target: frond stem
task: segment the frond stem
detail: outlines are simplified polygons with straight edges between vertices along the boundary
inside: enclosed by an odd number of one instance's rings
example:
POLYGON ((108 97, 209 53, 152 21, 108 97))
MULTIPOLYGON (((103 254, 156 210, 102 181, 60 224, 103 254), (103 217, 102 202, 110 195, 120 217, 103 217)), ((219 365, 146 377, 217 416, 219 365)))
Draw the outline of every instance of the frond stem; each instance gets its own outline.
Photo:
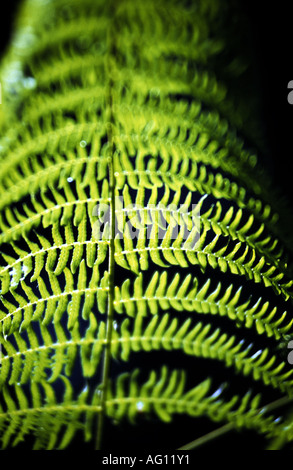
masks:
POLYGON ((101 405, 102 410, 98 417, 98 424, 96 444, 96 449, 100 450, 102 446, 102 438, 103 434, 108 385, 111 357, 111 353, 112 327, 114 315, 114 302, 115 298, 114 289, 115 244, 114 246, 115 232, 115 185, 114 162, 114 149, 113 126, 114 122, 113 107, 113 91, 114 81, 112 77, 111 62, 111 58, 114 54, 114 47, 112 29, 111 25, 108 29, 108 54, 106 57, 106 67, 108 71, 109 80, 108 84, 106 100, 107 111, 109 114, 107 125, 108 153, 109 184, 110 204, 110 232, 109 255, 108 269, 109 275, 108 308, 107 312, 106 329, 106 340, 104 350, 104 355, 102 368, 101 405))
MULTIPOLYGON (((235 423, 230 422, 224 425, 188 443, 177 449, 178 450, 192 450, 201 446, 235 429, 235 423)), ((270 412, 288 404, 293 401, 293 397, 287 397, 283 397, 272 402, 259 410, 260 411, 270 412)))

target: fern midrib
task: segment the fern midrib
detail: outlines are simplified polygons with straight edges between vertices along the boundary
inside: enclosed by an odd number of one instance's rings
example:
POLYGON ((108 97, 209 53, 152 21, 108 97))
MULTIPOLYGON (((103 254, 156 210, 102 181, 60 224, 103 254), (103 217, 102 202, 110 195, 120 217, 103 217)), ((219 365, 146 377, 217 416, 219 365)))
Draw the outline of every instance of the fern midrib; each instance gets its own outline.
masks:
POLYGON ((109 284, 106 326, 106 342, 104 348, 104 356, 102 366, 101 403, 102 410, 98 417, 98 427, 96 441, 96 450, 102 449, 102 444, 106 406, 108 387, 108 383, 110 379, 111 347, 112 332, 113 330, 112 326, 114 317, 115 286, 114 282, 115 254, 115 247, 114 243, 115 235, 115 194, 116 182, 114 171, 114 140, 113 136, 114 124, 113 99, 113 94, 114 82, 111 61, 115 54, 114 48, 115 46, 115 28, 113 19, 115 19, 115 0, 109 2, 112 8, 113 14, 109 23, 107 34, 107 49, 105 65, 109 79, 108 82, 106 100, 106 118, 108 118, 107 125, 108 153, 109 186, 110 202, 110 233, 109 250, 108 271, 109 275, 108 280, 109 284))
MULTIPOLYGON (((86 121, 86 113, 81 112, 78 114, 78 110, 66 109, 64 106, 66 118, 63 123, 66 124, 63 129, 59 129, 59 120, 56 132, 52 129, 51 133, 51 124, 54 122, 54 115, 49 112, 45 119, 41 119, 36 126, 37 118, 29 127, 28 123, 24 123, 24 130, 20 126, 12 137, 14 141, 8 152, 9 157, 2 152, 3 168, 5 164, 6 178, 0 180, 3 194, 3 200, 0 195, 0 204, 2 203, 5 209, 3 221, 1 224, 7 238, 0 233, 0 240, 8 238, 14 251, 13 256, 10 255, 11 251, 3 253, 3 259, 10 264, 4 267, 0 266, 0 281, 1 281, 1 274, 4 274, 2 281, 3 291, 7 286, 7 280, 11 287, 6 304, 3 302, 7 311, 10 313, 0 320, 0 326, 3 321, 3 334, 5 323, 9 324, 10 319, 17 312, 17 317, 12 325, 17 343, 17 349, 12 343, 7 343, 7 352, 16 352, 4 358, 6 366, 2 378, 9 385, 17 384, 17 400, 13 403, 14 397, 9 397, 9 386, 7 392, 9 398, 6 402, 7 415, 15 410, 18 413, 24 413, 29 404, 23 393, 24 399, 21 400, 18 397, 22 395, 22 387, 18 387, 17 378, 20 378, 19 382, 25 384, 30 374, 37 380, 44 377, 44 371, 48 362, 52 365, 52 377, 46 379, 53 382, 64 365, 66 374, 73 364, 65 356, 71 345, 81 345, 81 365, 84 367, 84 378, 93 377, 94 367, 91 367, 99 354, 98 371, 101 371, 101 385, 98 387, 98 392, 94 394, 94 408, 97 412, 94 419, 98 420, 98 433, 97 432, 96 447, 99 449, 102 447, 104 420, 114 414, 119 414, 120 410, 119 405, 123 411, 123 403, 130 403, 131 409, 127 411, 131 420, 138 410, 135 409, 135 402, 141 397, 144 399, 144 392, 147 388, 149 392, 154 394, 152 397, 147 397, 146 400, 158 408, 164 420, 164 414, 168 420, 173 412, 181 412, 175 408, 182 405, 186 407, 185 412, 192 412, 192 404, 187 401, 194 397, 191 392, 180 398, 180 394, 165 375, 165 385, 167 385, 167 392, 163 389, 163 379, 156 383, 156 380, 153 381, 153 392, 149 386, 149 381, 139 393, 135 381, 131 382, 131 388, 129 390, 121 388, 121 384, 118 377, 117 393, 112 396, 112 381, 110 376, 110 365, 111 365, 112 356, 115 360, 117 357, 125 360, 133 351, 148 351, 149 341, 154 341, 156 344, 152 345, 152 349, 171 349, 175 350, 179 348, 185 349, 186 354, 192 354, 191 350, 192 344, 199 347, 194 353, 205 357, 205 350, 208 356, 213 356, 214 352, 223 352, 219 360, 228 361, 230 365, 238 360, 237 366, 240 362, 243 368, 244 365, 244 375, 246 375, 249 367, 249 373, 253 374, 260 371, 266 380, 266 377, 274 376, 276 370, 280 373, 279 366, 273 370, 271 370, 275 362, 275 356, 268 362, 268 372, 266 369, 267 367, 263 362, 266 360, 266 355, 262 354, 258 361, 255 355, 251 358, 246 357, 248 349, 236 358, 232 354, 240 349, 240 344, 232 348, 234 337, 231 338, 227 345, 230 345, 232 349, 226 350, 224 348, 221 350, 221 341, 212 342, 213 335, 211 338, 206 338, 205 335, 192 339, 192 330, 185 339, 181 339, 179 334, 170 340, 167 335, 171 332, 173 323, 166 329, 166 338, 158 332, 162 332, 164 321, 156 331, 151 332, 152 327, 148 328, 150 334, 139 334, 140 321, 137 321, 137 316, 134 319, 134 329, 125 326, 130 324, 122 322, 122 336, 117 338, 118 334, 114 325, 114 316, 116 313, 122 313, 126 302, 130 304, 129 311, 126 311, 127 314, 136 309, 130 307, 137 301, 137 311, 140 313, 141 300, 152 301, 152 300, 165 302, 163 311, 168 300, 182 303, 175 309, 189 311, 188 306, 183 303, 189 300, 192 305, 193 299, 183 297, 178 299, 176 295, 167 295, 164 297, 162 293, 162 286, 157 288, 158 296, 155 295, 139 298, 139 289, 134 288, 134 297, 130 299, 121 298, 119 308, 116 309, 114 274, 116 260, 119 266, 119 259, 115 259, 115 251, 117 248, 115 243, 115 197, 117 194, 116 189, 122 190, 122 184, 119 182, 129 182, 129 186, 131 186, 131 179, 133 183, 133 189, 137 189, 144 182, 147 189, 155 185, 161 188, 168 181, 172 190, 172 185, 181 187, 182 182, 186 183, 185 185, 187 189, 196 189, 202 193, 206 191, 212 193, 217 197, 224 195, 226 199, 234 199, 240 206, 245 207, 247 200, 247 209, 256 214, 258 219, 264 220, 264 224, 270 226, 275 222, 275 214, 272 213, 271 207, 261 203, 259 189, 250 197, 250 192, 246 191, 244 182, 244 187, 236 185, 237 178, 229 180, 224 172, 216 174, 220 178, 214 177, 210 167, 216 166, 211 164, 206 168, 205 163, 208 163, 208 146, 203 146, 204 151, 201 153, 201 144, 199 144, 199 150, 194 149, 194 152, 187 156, 191 160, 194 159, 194 172, 180 162, 184 162, 184 151, 176 164, 176 158, 174 158, 175 164, 173 164, 173 157, 169 154, 170 160, 167 159, 157 172, 152 162, 147 166, 143 155, 143 162, 136 158, 137 169, 146 168, 139 173, 139 177, 128 178, 129 175, 134 175, 137 170, 132 171, 132 162, 130 162, 130 158, 134 156, 130 151, 129 159, 122 168, 119 167, 119 155, 115 155, 116 150, 124 146, 124 136, 120 136, 118 130, 116 135, 116 128, 125 132, 126 139, 129 139, 129 147, 131 147, 129 126, 127 129, 128 121, 135 122, 133 128, 135 132, 132 133, 139 137, 139 132, 137 132, 135 119, 138 117, 129 110, 129 119, 128 116, 125 118, 125 127, 120 104, 115 107, 115 118, 114 117, 113 100, 115 91, 115 82, 118 79, 122 87, 128 78, 125 74, 125 71, 131 72, 129 80, 135 94, 141 84, 139 80, 142 76, 141 58, 147 57, 148 53, 145 53, 145 47, 138 58, 134 55, 133 59, 135 63, 134 71, 131 66, 122 68, 123 72, 117 77, 113 73, 114 68, 110 60, 113 60, 113 65, 115 60, 119 61, 120 52, 123 60, 123 51, 119 51, 115 58, 115 42, 117 43, 117 31, 121 30, 115 27, 120 25, 117 23, 124 18, 117 15, 114 7, 120 5, 119 0, 110 0, 106 3, 110 13, 110 20, 104 29, 107 31, 106 43, 106 54, 103 49, 102 58, 100 56, 96 62, 99 62, 96 72, 100 75, 101 70, 100 63, 102 62, 107 73, 104 79, 103 69, 100 77, 106 84, 103 92, 106 93, 106 106, 104 105, 104 98, 93 111, 93 116, 89 116, 89 123, 78 125, 67 125, 72 121, 70 112, 76 113, 77 120, 86 121), (77 198, 80 198, 78 202, 72 202, 71 189, 68 191, 70 203, 64 202, 63 192, 60 194, 52 192, 39 200, 37 199, 30 205, 25 202, 24 209, 19 211, 16 205, 12 207, 10 214, 5 207, 9 201, 17 202, 15 199, 21 195, 29 196, 30 191, 35 191, 38 181, 36 175, 44 175, 44 187, 50 183, 49 175, 53 176, 54 184, 59 182, 62 189, 62 183, 65 182, 68 175, 64 172, 61 178, 56 172, 56 177, 54 171, 58 166, 62 155, 52 157, 46 154, 50 153, 50 142, 46 140, 52 135, 53 139, 52 145, 56 150, 60 144, 62 149, 64 137, 68 137, 69 130, 76 130, 68 148, 69 158, 72 157, 70 147, 72 143, 77 146, 77 158, 61 164, 61 167, 73 168, 75 183, 83 189, 77 190, 77 198), (84 188, 90 186, 89 190, 92 190, 92 186, 88 184, 91 176, 95 183, 101 184, 103 179, 109 179, 110 187, 110 197, 108 201, 110 204, 110 241, 87 239, 87 229, 83 225, 79 226, 83 214, 88 213, 90 221, 92 222, 90 214, 92 207, 90 205, 86 207, 88 190, 84 188), (103 301, 103 306, 99 311, 98 315, 103 314, 100 324, 97 326, 100 317, 90 316, 90 326, 85 332, 86 336, 81 339, 78 324, 71 322, 73 328, 67 325, 68 331, 63 331, 59 322, 61 315, 60 313, 65 305, 64 296, 81 296, 88 293, 95 293, 97 290, 107 291, 108 295, 102 297, 107 297, 107 310, 103 301), (38 344, 31 334, 31 337, 28 335, 28 341, 17 332, 18 326, 21 324, 20 333, 22 332, 22 325, 24 330, 30 325, 30 314, 35 312, 26 311, 33 310, 30 307, 47 302, 50 303, 50 309, 46 313, 43 332, 43 345, 38 344), (101 149, 91 151, 97 155, 106 148, 108 164, 101 163, 102 171, 99 173, 99 179, 94 170, 98 165, 89 165, 84 180, 77 175, 81 171, 82 174, 86 163, 94 159, 100 160, 105 157, 82 158, 87 149, 81 152, 79 147, 79 141, 82 138, 90 141, 93 137, 101 143, 101 149), (101 262, 106 264, 105 257, 108 255, 108 285, 107 280, 102 285, 107 287, 96 287, 95 281, 99 280, 95 271, 88 288, 79 288, 81 286, 86 285, 88 273, 87 267, 92 268, 94 264, 95 252, 98 251, 99 255, 98 261, 100 261, 100 252, 95 245, 100 244, 103 249, 103 243, 110 247, 103 250, 105 256, 101 262), (33 231, 36 225, 41 225, 47 230, 51 222, 53 224, 53 235, 52 236, 54 247, 47 246, 50 243, 44 236, 40 235, 38 243, 33 238, 30 243, 26 240, 27 229, 33 231), (68 211, 74 219, 78 226, 79 241, 75 241, 75 235, 77 231, 67 231, 65 226, 65 243, 63 242, 63 229, 57 233, 60 226, 58 222, 55 224, 57 215, 62 216, 62 210, 68 206, 73 209, 64 212, 61 225, 65 225, 68 220, 68 211), (82 251, 80 258, 77 253, 71 263, 71 274, 67 264, 72 250, 75 252, 75 246, 86 247, 87 268, 84 259, 82 269, 78 272, 78 288, 75 289, 75 280, 77 279, 76 270, 84 253, 83 248, 78 251, 82 251), (29 277, 27 271, 32 272, 32 260, 35 258, 35 265, 34 275, 31 277, 31 283, 37 280, 39 275, 41 283, 38 285, 41 296, 44 298, 35 300, 36 297, 32 288, 27 285, 29 277), (58 312, 56 316, 58 321, 55 322, 55 331, 58 342, 52 338, 48 328, 48 319, 53 318, 53 309, 56 307, 58 312), (66 273, 69 273, 67 277, 65 274, 66 292, 61 290, 62 282, 59 284, 56 277, 61 274, 66 264, 66 273), (40 161, 34 144, 45 153, 44 166, 45 170, 39 171, 40 161), (52 288, 53 294, 46 291, 45 280, 42 279, 41 272, 45 268, 52 288), (31 252, 28 254, 18 246, 19 237, 23 236, 31 252), (15 296, 13 302, 16 300, 18 302, 18 310, 11 311, 17 307, 9 303, 11 296, 15 296), (22 147, 25 147, 25 151, 23 152, 21 146, 15 145, 17 136, 22 140, 22 147), (57 259, 58 249, 61 249, 60 258, 54 271, 54 260, 57 259), (28 157, 28 164, 22 164, 21 156, 24 155, 28 157), (10 157, 13 159, 13 164, 16 163, 15 167, 6 163, 10 157), (99 119, 100 106, 101 107, 103 116, 99 122, 92 122, 99 119), (46 137, 44 141, 42 136, 39 140, 39 134, 42 133, 42 128, 46 137), (15 287, 23 288, 24 294, 19 292, 15 287), (17 195, 13 195, 13 188, 18 189, 17 195), (22 266, 20 261, 31 259, 22 266), (78 205, 77 214, 74 214, 75 204, 78 205), (117 184, 114 171, 117 166, 117 184), (107 134, 108 146, 105 143, 105 134, 107 134), (9 273, 10 268, 16 266, 16 269, 9 273), (32 181, 34 188, 29 188, 30 182, 32 181), (60 361, 60 368, 58 364, 58 358, 62 358, 62 362, 60 361), (46 168, 50 164, 51 165, 50 157, 53 164, 50 168, 46 168), (49 256, 45 267, 46 258, 44 254, 49 256), (90 345, 97 345, 97 348, 91 348, 90 345), (30 175, 35 169, 36 173, 34 175, 30 175), (66 112, 69 112, 69 121, 66 112), (29 129, 26 134, 26 125, 29 129), (29 354, 37 353, 32 357, 29 354), (20 323, 23 316, 23 324, 20 323), (164 408, 164 402, 168 408, 164 408), (40 211, 39 215, 34 213, 40 211), (200 349, 203 346, 207 349, 200 349), (200 166, 202 160, 204 164, 200 166), (125 179, 122 175, 127 175, 125 179), (20 229, 24 229, 23 234, 20 229), (6 317, 9 321, 5 322, 6 317), (56 352, 55 356, 51 353, 56 352), (111 406, 117 404, 111 409, 111 406), (14 408, 23 408, 14 410, 14 408), (162 175, 161 179, 158 175, 162 175), (18 255, 19 259, 15 259, 18 255), (23 315, 18 313, 21 311, 23 315), (24 183, 22 188, 21 183, 24 183), (104 113, 106 112, 106 119, 104 113)), ((243 255, 240 248, 240 256, 236 249, 229 253, 228 245, 226 246, 227 251, 221 249, 217 253, 212 253, 215 245, 208 245, 203 250, 204 244, 201 244, 198 250, 191 250, 191 243, 186 243, 182 256, 178 256, 182 249, 179 249, 180 236, 171 247, 167 236, 161 247, 156 245, 157 241, 142 250, 138 244, 135 249, 127 249, 131 244, 126 245, 124 250, 119 251, 118 245, 118 256, 126 254, 126 264, 129 264, 130 271, 136 273, 136 265, 141 265, 141 270, 146 270, 146 265, 142 263, 137 253, 156 250, 158 263, 161 266, 161 262, 165 256, 168 266, 176 265, 185 267, 187 257, 190 262, 189 265, 199 264, 204 270, 207 265, 224 272, 231 267, 232 273, 256 280, 256 282, 262 282, 266 285, 274 286, 279 291, 282 291, 283 296, 293 297, 290 292, 291 284, 283 282, 284 272, 278 273, 268 264, 273 264, 278 266, 280 257, 276 254, 276 262, 273 257, 275 253, 274 246, 271 248, 271 239, 268 238, 262 242, 260 236, 262 232, 258 231, 251 236, 251 239, 239 230, 233 232, 228 222, 228 233, 233 238, 246 242, 253 250, 247 249, 243 255), (266 263, 262 263, 263 260, 256 260, 254 251, 260 254, 263 246, 265 251, 264 256, 266 263), (193 251, 201 256, 189 256, 189 252, 193 251), (219 263, 217 267, 215 261, 226 261, 225 263, 219 263), (163 256, 159 250, 168 250, 163 252, 163 256), (265 242, 269 240, 269 248, 265 242), (247 256, 253 252, 253 256, 247 256)), ((179 81, 180 67, 174 66, 175 75, 165 84, 159 81, 158 86, 164 95, 169 91, 172 93, 176 87, 174 85, 176 78, 184 91, 185 85, 192 86, 191 96, 198 96, 200 101, 206 103, 210 101, 209 92, 211 92, 211 101, 215 100, 215 108, 221 108, 221 95, 225 92, 213 78, 213 76, 209 76, 209 70, 205 79, 205 71, 198 70, 195 74, 198 77, 190 83, 185 76, 185 69, 182 70, 182 81, 179 81)), ((64 406, 55 402, 55 398, 48 393, 48 396, 45 396, 47 404, 41 409, 39 408, 39 399, 36 394, 33 396, 32 408, 45 413, 47 409, 58 410, 58 416, 65 412, 66 419, 64 425, 67 425, 73 419, 74 413, 72 415, 67 414, 68 406, 70 409, 74 407, 92 409, 93 406, 90 404, 83 403, 87 393, 80 395, 80 400, 72 402, 68 398, 70 394, 69 387, 64 395, 64 406)), ((230 400, 228 403, 222 403, 222 409, 219 404, 222 401, 217 399, 219 395, 217 393, 202 401, 195 399, 195 407, 205 410, 205 413, 212 415, 214 409, 216 417, 226 419, 223 413, 224 411, 228 414, 228 421, 231 418, 230 413, 232 405, 230 400), (211 410, 208 405, 211 404, 211 410)), ((153 145, 157 144, 158 154, 164 149, 165 141, 177 147, 186 139, 185 129, 178 131, 175 128, 172 137, 169 135, 157 138, 151 132, 149 138, 153 145), (175 142, 176 138, 179 144, 175 142)), ((249 427, 250 424, 254 427, 254 423, 259 426, 259 420, 266 423, 266 416, 256 416, 257 410, 253 403, 252 410, 247 410, 244 405, 239 408, 240 414, 244 415, 244 426, 249 427)), ((153 84, 154 70, 158 68, 162 81, 167 75, 164 62, 158 63, 155 60, 154 67, 150 60, 149 76, 146 77, 147 86, 145 88, 142 86, 142 95, 147 96, 149 85, 153 84)), ((207 216, 205 220, 210 230, 216 228, 214 231, 219 236, 227 236, 227 231, 225 231, 225 221, 214 221, 207 216)), ((261 320, 256 325, 262 311, 248 318, 247 311, 244 312, 245 320, 255 320, 255 326, 268 324, 268 318, 274 316, 273 313, 261 320)), ((130 44, 140 37, 139 21, 133 23, 133 29, 137 36, 130 38, 130 44)), ((89 319, 89 306, 94 296, 89 295, 90 299, 86 299, 87 308, 84 309, 82 316, 86 320, 89 319)), ((58 25, 56 30, 59 31, 62 39, 67 35, 71 37, 73 32, 70 30, 70 20, 64 35, 60 33, 63 25, 58 25)), ((241 313, 241 305, 239 308, 239 313, 236 307, 233 309, 228 302, 224 303, 228 313, 234 312, 236 316, 241 313)), ((203 303, 206 306, 218 305, 220 307, 221 301, 213 303, 211 294, 203 303)), ((20 423, 17 440, 21 440, 27 431, 20 423)), ((121 295, 128 295, 128 287, 126 284, 121 288, 121 295)), ((15 431, 13 421, 10 424, 6 436, 15 431)), ((163 50, 164 41, 159 41, 160 51, 156 50, 155 57, 163 50)), ((277 334, 278 330, 277 325, 283 318, 274 323, 272 331, 277 334)), ((149 34, 152 34, 152 18, 146 18, 149 23, 149 34)), ((29 110, 31 107, 36 106, 33 99, 30 99, 27 102, 29 110)), ((76 303, 75 314, 79 312, 79 299, 72 299, 76 303)), ((236 415, 234 419, 234 407, 232 412, 235 428, 239 425, 236 415)), ((57 54, 49 48, 49 56, 56 59, 57 54)), ((139 144, 144 141, 138 139, 139 143, 137 147, 133 144, 134 152, 140 151, 139 144)), ((123 36, 123 28, 122 28, 122 41, 117 46, 127 42, 128 38, 123 36)), ((148 307, 152 314, 157 307, 151 304, 148 307)), ((53 430, 48 439, 50 439, 49 444, 55 439, 53 430)), ((55 430, 59 431, 62 425, 57 420, 55 430)), ((178 291, 180 293, 187 292, 183 284, 178 291)), ((68 62, 65 64, 64 70, 69 73, 68 62)), ((225 170, 224 160, 220 166, 221 170, 225 170)), ((39 320, 42 312, 38 309, 38 315, 35 315, 39 320)), ((150 252, 150 256, 154 262, 154 251, 150 252)), ((278 384, 285 376, 277 377, 278 384)), ((10 121, 10 127, 15 123, 15 118, 10 121)), ((38 63, 33 60, 32 70, 38 63)), ((61 75, 60 70, 57 71, 57 80, 61 75)), ((41 76, 45 81, 44 70, 42 70, 41 76)), ((44 37, 47 40, 51 36, 46 33, 44 37)), ((170 292, 176 293, 176 285, 170 292)), ((76 77, 76 71, 73 82, 66 83, 72 85, 76 77)), ((64 191, 65 199, 68 196, 67 191, 64 191)), ((50 76, 48 80, 49 86, 52 81, 50 76)), ((163 124, 159 123, 160 129, 163 129, 163 124)), ((145 133, 145 140, 147 141, 148 133, 145 133)), ((39 64, 42 69, 42 57, 39 64)), ((28 427, 29 423, 24 420, 24 423, 28 427)), ((95 196, 99 189, 93 192, 95 196)), ((280 266, 280 271, 286 267, 280 266)), ((69 316, 71 316, 71 309, 69 309, 69 316)), ((77 351, 78 349, 73 347, 72 350, 77 351)), ((241 154, 241 162, 244 165, 241 154)), ((246 161, 252 164, 252 160, 246 161)), ((93 27, 91 33, 94 35, 93 27)), ((154 43, 154 36, 151 41, 154 43)), ((202 50, 199 48, 199 55, 202 50)), ((230 107, 227 108, 227 115, 230 107)), ((123 151, 120 152, 123 158, 123 151)), ((3 415, 3 408, 0 416, 3 415)), ((104 35, 102 43, 104 45, 104 35)), ((0 316, 4 313, 0 311, 0 316)), ((151 60, 152 54, 149 54, 151 60)), ((146 312, 147 306, 144 306, 146 312)), ((219 312, 221 316, 223 311, 219 312)), ((142 36, 143 41, 146 39, 142 36)), ((97 202, 92 200, 91 203, 97 202)), ((157 154, 151 156, 156 157, 157 154)), ((205 294, 209 291, 205 290, 205 294)), ((57 66, 59 61, 56 61, 57 66)))

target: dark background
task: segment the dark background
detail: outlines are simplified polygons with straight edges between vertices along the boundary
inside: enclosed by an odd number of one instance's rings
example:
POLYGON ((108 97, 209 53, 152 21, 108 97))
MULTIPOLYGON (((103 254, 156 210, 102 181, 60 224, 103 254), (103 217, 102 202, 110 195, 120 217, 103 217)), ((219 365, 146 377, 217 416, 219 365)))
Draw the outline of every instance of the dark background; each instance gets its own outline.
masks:
POLYGON ((288 90, 288 82, 293 79, 292 29, 293 3, 285 1, 273 2, 246 0, 241 2, 243 10, 248 17, 251 25, 254 51, 259 69, 259 74, 261 86, 263 114, 263 120, 266 127, 267 137, 273 160, 273 171, 276 181, 285 191, 293 208, 293 188, 292 175, 293 165, 292 161, 293 151, 293 106, 287 102, 288 90))

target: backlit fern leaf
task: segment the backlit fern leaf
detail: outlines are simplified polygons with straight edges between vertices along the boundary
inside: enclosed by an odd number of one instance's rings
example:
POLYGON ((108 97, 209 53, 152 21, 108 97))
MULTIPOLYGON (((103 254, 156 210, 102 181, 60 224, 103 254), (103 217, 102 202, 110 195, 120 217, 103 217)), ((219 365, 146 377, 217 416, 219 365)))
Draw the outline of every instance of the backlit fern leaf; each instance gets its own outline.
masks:
POLYGON ((187 275, 181 283, 179 273, 168 283, 167 271, 163 271, 160 275, 156 272, 145 290, 143 290, 143 275, 141 274, 134 280, 132 296, 129 290, 131 280, 127 279, 120 288, 115 287, 115 295, 114 308, 119 314, 124 312, 133 318, 138 310, 141 315, 157 314, 161 311, 172 309, 179 311, 185 311, 213 315, 225 316, 248 328, 254 327, 259 334, 265 333, 268 337, 274 336, 278 339, 289 331, 292 325, 292 319, 288 320, 288 313, 277 314, 277 307, 271 308, 269 302, 264 302, 262 298, 254 299, 250 296, 247 300, 240 303, 242 287, 235 291, 232 284, 223 292, 222 283, 218 283, 215 289, 211 289, 211 282, 209 278, 201 288, 195 283, 191 288, 191 275, 187 275), (277 317, 275 322, 272 320, 277 317))
MULTIPOLYGON (((292 250, 286 239, 290 228, 269 176, 258 161, 258 150, 247 148, 246 137, 260 146, 255 103, 239 102, 221 78, 224 69, 232 71, 229 79, 239 80, 235 67, 222 68, 221 55, 228 46, 224 36, 223 4, 217 1, 69 0, 27 0, 20 11, 14 42, 3 61, 0 72, 4 95, 1 107, 0 176, 0 437, 4 449, 24 443, 36 449, 66 448, 71 445, 120 448, 130 443, 138 448, 157 446, 176 448, 222 425, 241 431, 247 429, 280 447, 293 438, 289 407, 275 411, 292 400, 293 374, 283 351, 292 335, 292 250), (146 423, 153 425, 150 441, 146 445, 146 423)), ((246 68, 245 60, 239 62, 239 76, 246 68)))

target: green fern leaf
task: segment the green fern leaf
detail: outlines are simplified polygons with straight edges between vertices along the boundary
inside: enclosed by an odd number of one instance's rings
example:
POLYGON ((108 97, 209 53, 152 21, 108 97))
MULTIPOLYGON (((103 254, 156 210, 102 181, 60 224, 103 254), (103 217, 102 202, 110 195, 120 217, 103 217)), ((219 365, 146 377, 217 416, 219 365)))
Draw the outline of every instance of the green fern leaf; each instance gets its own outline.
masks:
POLYGON ((291 313, 293 296, 292 253, 287 237, 291 229, 282 204, 261 161, 261 138, 257 131, 257 101, 244 102, 224 83, 250 78, 245 57, 239 57, 238 72, 223 52, 230 47, 225 36, 224 10, 220 1, 80 0, 24 0, 18 16, 15 39, 3 59, 0 69, 3 100, 0 110, 0 436, 2 448, 29 446, 35 449, 106 448, 120 449, 133 443, 139 449, 163 447, 192 449, 204 441, 203 432, 216 437, 226 431, 249 432, 251 443, 256 434, 273 448, 291 444, 293 438, 290 405, 293 387, 292 369, 286 358, 286 348, 292 336, 293 321, 291 313), (255 148, 248 148, 247 142, 255 142, 255 148))

